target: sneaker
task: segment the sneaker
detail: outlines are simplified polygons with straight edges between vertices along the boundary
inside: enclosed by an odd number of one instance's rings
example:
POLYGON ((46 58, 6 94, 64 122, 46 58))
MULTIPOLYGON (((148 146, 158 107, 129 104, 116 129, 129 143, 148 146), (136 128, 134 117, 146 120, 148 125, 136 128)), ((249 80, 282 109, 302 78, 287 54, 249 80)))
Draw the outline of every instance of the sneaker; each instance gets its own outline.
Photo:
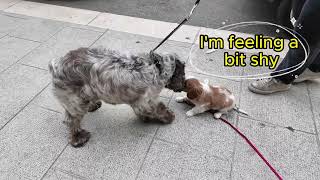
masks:
POLYGON ((317 79, 320 78, 320 72, 312 72, 308 67, 298 78, 294 80, 294 83, 299 83, 304 81, 317 79))
POLYGON ((249 90, 254 93, 261 94, 269 94, 277 92, 285 91, 289 89, 291 86, 291 84, 285 84, 273 78, 268 78, 270 79, 264 79, 258 80, 254 82, 251 83, 248 87, 249 90))

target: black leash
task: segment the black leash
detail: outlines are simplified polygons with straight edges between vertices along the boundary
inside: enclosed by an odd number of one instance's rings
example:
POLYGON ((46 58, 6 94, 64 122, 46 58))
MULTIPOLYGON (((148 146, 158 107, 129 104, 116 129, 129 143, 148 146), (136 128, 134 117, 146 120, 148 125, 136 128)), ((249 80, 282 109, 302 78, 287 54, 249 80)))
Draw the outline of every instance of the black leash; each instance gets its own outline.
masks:
POLYGON ((152 53, 161 46, 173 33, 177 30, 185 23, 189 20, 195 9, 198 5, 200 2, 200 0, 197 0, 194 5, 189 14, 176 28, 159 43, 153 50, 151 50, 150 54, 154 54, 152 53))

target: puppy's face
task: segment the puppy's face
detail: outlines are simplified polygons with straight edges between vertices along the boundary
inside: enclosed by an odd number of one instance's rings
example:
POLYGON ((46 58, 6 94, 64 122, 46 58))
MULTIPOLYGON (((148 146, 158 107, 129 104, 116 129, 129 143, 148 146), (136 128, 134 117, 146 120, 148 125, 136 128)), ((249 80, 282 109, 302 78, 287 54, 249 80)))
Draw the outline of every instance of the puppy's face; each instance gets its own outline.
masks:
POLYGON ((180 58, 175 54, 172 55, 169 55, 169 58, 174 60, 175 64, 175 70, 172 76, 169 80, 167 86, 166 84, 166 88, 173 90, 175 92, 180 92, 184 90, 185 88, 185 63, 178 59, 180 58))
POLYGON ((187 93, 187 97, 190 99, 196 99, 201 96, 201 95, 203 92, 202 86, 200 82, 196 79, 194 78, 190 78, 185 81, 185 90, 187 93))

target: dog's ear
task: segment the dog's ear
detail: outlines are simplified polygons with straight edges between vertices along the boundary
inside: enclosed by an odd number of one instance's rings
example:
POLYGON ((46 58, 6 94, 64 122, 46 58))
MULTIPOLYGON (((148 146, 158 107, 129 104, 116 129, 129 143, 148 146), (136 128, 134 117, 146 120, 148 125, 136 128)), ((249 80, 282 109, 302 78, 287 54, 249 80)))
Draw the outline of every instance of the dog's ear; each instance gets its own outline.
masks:
POLYGON ((187 97, 190 99, 195 99, 199 97, 199 95, 200 97, 203 91, 202 88, 192 88, 191 90, 187 92, 187 97))
POLYGON ((155 64, 155 66, 159 69, 160 73, 161 74, 163 70, 163 62, 162 58, 159 54, 155 53, 152 51, 151 50, 149 54, 151 61, 152 59, 153 64, 155 64))
POLYGON ((198 80, 194 79, 188 79, 187 81, 186 79, 186 83, 187 97, 190 99, 195 99, 199 97, 203 92, 203 90, 201 85, 198 80))

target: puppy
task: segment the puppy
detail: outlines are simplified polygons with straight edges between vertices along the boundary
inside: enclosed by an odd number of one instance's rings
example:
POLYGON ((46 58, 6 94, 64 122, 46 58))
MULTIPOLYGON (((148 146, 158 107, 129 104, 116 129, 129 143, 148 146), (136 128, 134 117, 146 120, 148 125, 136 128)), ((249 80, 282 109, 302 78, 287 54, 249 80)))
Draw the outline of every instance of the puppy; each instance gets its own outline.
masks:
POLYGON ((164 123, 171 123, 175 117, 172 111, 167 108, 159 99, 159 95, 162 89, 166 87, 176 92, 181 92, 184 88, 185 74, 184 70, 185 66, 176 54, 168 54, 146 53, 131 55, 123 55, 118 52, 101 48, 79 48, 79 49, 71 51, 61 58, 50 62, 49 69, 52 75, 52 81, 54 94, 65 110, 66 122, 70 131, 70 144, 75 147, 83 146, 90 139, 90 133, 80 127, 81 120, 88 111, 93 112, 101 106, 101 101, 111 104, 127 104, 131 106, 136 115, 145 121, 154 120, 164 123))
POLYGON ((195 106, 185 114, 190 117, 203 112, 210 110, 215 110, 214 117, 218 119, 225 113, 235 108, 235 98, 233 94, 227 89, 223 87, 217 86, 210 86, 207 80, 203 83, 198 80, 194 78, 190 78, 185 81, 185 90, 184 90, 187 94, 187 96, 181 97, 176 97, 176 101, 180 103, 183 102, 187 102, 191 103, 195 105, 195 106))

